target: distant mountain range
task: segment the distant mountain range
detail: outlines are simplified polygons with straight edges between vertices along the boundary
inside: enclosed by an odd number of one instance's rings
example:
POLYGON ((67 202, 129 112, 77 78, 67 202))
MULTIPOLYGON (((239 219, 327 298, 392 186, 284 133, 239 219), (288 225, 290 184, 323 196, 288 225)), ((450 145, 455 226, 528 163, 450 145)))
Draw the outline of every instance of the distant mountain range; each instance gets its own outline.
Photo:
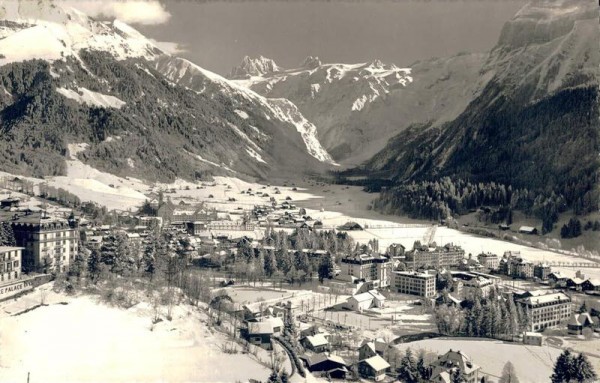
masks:
POLYGON ((245 57, 240 65, 231 71, 231 77, 235 82, 269 98, 284 98, 293 102, 304 116, 317 126, 319 139, 335 160, 346 165, 356 165, 370 158, 382 148, 390 138, 399 133, 412 124, 426 122, 436 125, 455 118, 475 96, 478 89, 482 88, 488 78, 479 75, 487 54, 460 54, 449 58, 437 58, 414 63, 410 68, 401 68, 393 64, 385 64, 377 60, 369 63, 349 64, 323 64, 318 57, 308 56, 297 69, 283 69, 272 60, 261 57, 254 59, 245 57))
POLYGON ((326 168, 334 162, 317 138, 315 127, 288 100, 270 100, 201 68, 186 60, 166 54, 138 32, 118 20, 111 23, 97 21, 59 3, 22 1, 0 5, 0 16, 4 21, 0 26, 0 128, 0 169, 12 172, 40 176, 63 174, 69 143, 85 144, 77 156, 91 165, 112 173, 149 179, 172 180, 179 177, 196 178, 212 174, 247 175, 264 179, 274 175, 291 175, 326 168))
POLYGON ((599 114, 598 106, 599 36, 597 3, 590 1, 558 0, 533 2, 505 24, 497 44, 489 53, 462 53, 449 57, 418 61, 407 67, 377 61, 353 64, 324 63, 317 57, 307 57, 297 68, 285 69, 267 57, 245 57, 226 79, 184 59, 162 52, 154 43, 121 21, 100 22, 59 3, 22 1, 0 5, 0 161, 0 170, 38 176, 63 174, 70 144, 78 144, 77 158, 103 171, 155 180, 191 179, 223 174, 268 179, 275 176, 293 177, 309 172, 354 168, 350 172, 399 184, 448 176, 478 182, 497 182, 518 188, 563 195, 571 206, 597 207, 598 194, 599 114))

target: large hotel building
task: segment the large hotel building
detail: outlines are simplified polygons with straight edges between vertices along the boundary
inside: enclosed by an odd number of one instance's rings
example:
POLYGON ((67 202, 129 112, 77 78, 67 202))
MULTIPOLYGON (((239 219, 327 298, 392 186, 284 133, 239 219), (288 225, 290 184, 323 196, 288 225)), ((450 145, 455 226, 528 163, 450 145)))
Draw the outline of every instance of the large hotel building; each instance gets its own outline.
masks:
POLYGON ((34 272, 47 273, 55 271, 60 272, 64 272, 68 270, 70 263, 78 252, 78 240, 75 229, 71 228, 67 221, 63 219, 49 218, 42 214, 29 214, 15 217, 11 222, 17 245, 25 249, 22 251, 23 272, 34 272))
POLYGON ((428 298, 433 298, 436 294, 436 285, 435 287, 436 276, 433 274, 422 273, 414 271, 394 271, 393 274, 394 275, 393 280, 392 289, 398 293, 416 295, 428 298))
POLYGON ((412 250, 406 253, 406 266, 415 270, 421 268, 434 268, 438 270, 454 266, 458 266, 464 258, 465 254, 464 250, 460 247, 452 244, 447 244, 444 246, 435 246, 431 247, 427 246, 417 246, 412 250))
POLYGON ((529 310, 530 318, 531 331, 542 331, 546 328, 556 326, 569 319, 571 315, 571 299, 565 294, 561 292, 542 295, 536 295, 516 300, 516 302, 529 310))
POLYGON ((351 281, 355 280, 355 279, 374 282, 376 287, 385 287, 390 286, 392 266, 390 259, 382 255, 374 253, 373 255, 363 254, 341 258, 341 271, 338 277, 340 279, 351 281))

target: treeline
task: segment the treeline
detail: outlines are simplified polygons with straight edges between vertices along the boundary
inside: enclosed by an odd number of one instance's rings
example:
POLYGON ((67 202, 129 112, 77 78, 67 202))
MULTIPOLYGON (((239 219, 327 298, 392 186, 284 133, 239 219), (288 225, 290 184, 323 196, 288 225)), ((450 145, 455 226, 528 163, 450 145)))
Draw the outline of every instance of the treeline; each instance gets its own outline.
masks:
MULTIPOLYGON (((104 238, 101 246, 80 246, 80 251, 71 263, 67 278, 68 286, 71 290, 74 284, 101 289, 104 285, 108 284, 109 290, 105 291, 106 297, 112 303, 127 305, 128 299, 128 291, 109 289, 114 284, 141 283, 157 294, 161 304, 168 305, 167 319, 170 319, 172 305, 177 301, 176 296, 180 290, 194 305, 201 301, 207 303, 211 300, 210 284, 206 277, 198 274, 187 268, 188 260, 188 255, 186 251, 189 245, 186 239, 170 233, 154 230, 145 241, 140 243, 129 240, 125 233, 116 231, 112 232, 104 238)), ((160 303, 153 298, 152 304, 156 306, 160 303)), ((156 321, 159 315, 155 313, 156 321)))
POLYGON ((560 213, 566 212, 568 206, 565 197, 552 192, 547 195, 539 194, 527 189, 514 189, 509 185, 498 184, 494 182, 486 183, 472 183, 467 180, 444 177, 437 181, 427 181, 413 182, 382 190, 379 197, 373 202, 373 207, 387 214, 403 214, 415 218, 425 218, 433 220, 440 220, 455 215, 462 215, 479 208, 484 208, 491 213, 485 218, 494 223, 512 223, 513 210, 520 210, 541 220, 543 234, 552 231, 560 213))
POLYGON ((45 199, 56 202, 64 206, 74 208, 81 206, 81 201, 79 197, 72 193, 62 188, 58 188, 42 183, 39 186, 39 196, 45 199))
POLYGON ((336 233, 332 231, 323 231, 317 232, 306 229, 298 229, 290 234, 284 231, 267 230, 259 248, 255 249, 249 239, 238 241, 236 255, 221 260, 219 266, 223 266, 231 271, 236 277, 256 281, 260 281, 266 278, 276 278, 285 280, 289 283, 302 283, 311 278, 317 273, 321 280, 330 276, 334 267, 334 261, 331 255, 340 252, 350 252, 355 250, 354 244, 351 238, 345 233, 336 233), (330 255, 322 257, 310 257, 303 249, 327 251, 330 255))
POLYGON ((498 291, 494 286, 487 297, 476 295, 469 300, 465 301, 464 308, 445 305, 441 305, 435 308, 434 316, 439 332, 448 335, 456 336, 485 337, 503 339, 509 339, 518 334, 529 329, 530 315, 528 311, 521 306, 516 304, 512 298, 503 298, 498 291))
POLYGON ((554 213, 563 209, 573 209, 575 216, 597 211, 600 198, 598 186, 600 138, 598 127, 598 83, 595 77, 581 74, 572 86, 542 97, 532 102, 522 102, 530 97, 529 88, 516 88, 514 96, 506 96, 503 84, 490 82, 482 92, 459 117, 440 128, 408 130, 391 139, 386 147, 368 163, 364 175, 387 173, 387 178, 394 180, 396 186, 382 193, 378 207, 382 210, 394 214, 409 214, 423 218, 438 219, 449 211, 461 214, 451 206, 452 198, 437 198, 434 194, 413 201, 414 185, 410 182, 415 181, 420 192, 425 192, 431 183, 444 184, 443 177, 450 176, 456 184, 462 179, 478 182, 501 184, 525 191, 530 198, 523 200, 525 210, 541 209, 538 216, 544 221, 543 231, 551 231, 555 222, 554 213), (561 202, 552 201, 552 193, 561 202), (539 196, 538 206, 534 206, 534 200, 539 196))
POLYGON ((582 231, 582 225, 581 221, 577 218, 571 218, 568 222, 561 227, 560 233, 562 238, 575 238, 581 235, 584 230, 587 231, 589 230, 594 231, 600 231, 600 221, 596 220, 592 222, 593 221, 587 221, 582 231))

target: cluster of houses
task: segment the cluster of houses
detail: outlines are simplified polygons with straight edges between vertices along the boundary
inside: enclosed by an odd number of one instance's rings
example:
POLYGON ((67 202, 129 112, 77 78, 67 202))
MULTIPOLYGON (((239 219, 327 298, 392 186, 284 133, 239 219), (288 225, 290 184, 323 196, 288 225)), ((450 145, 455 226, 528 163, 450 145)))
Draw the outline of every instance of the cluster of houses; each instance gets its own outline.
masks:
MULTIPOLYGON (((356 373, 361 378, 375 381, 394 380, 396 373, 386 358, 391 355, 390 350, 394 346, 380 338, 372 339, 364 339, 352 347, 349 355, 341 356, 335 350, 343 341, 339 332, 334 329, 328 330, 317 325, 299 322, 298 341, 304 351, 299 357, 304 363, 307 370, 313 374, 331 379, 349 379, 356 373)), ((293 309, 290 302, 284 303, 280 302, 269 306, 258 303, 246 305, 237 313, 243 321, 240 331, 241 336, 250 343, 268 350, 273 349, 273 342, 282 335, 285 318, 293 309)), ((451 378, 457 369, 460 370, 466 382, 479 382, 480 376, 480 367, 472 362, 471 358, 460 351, 450 350, 432 362, 430 366, 432 374, 431 381, 451 383, 451 378)))

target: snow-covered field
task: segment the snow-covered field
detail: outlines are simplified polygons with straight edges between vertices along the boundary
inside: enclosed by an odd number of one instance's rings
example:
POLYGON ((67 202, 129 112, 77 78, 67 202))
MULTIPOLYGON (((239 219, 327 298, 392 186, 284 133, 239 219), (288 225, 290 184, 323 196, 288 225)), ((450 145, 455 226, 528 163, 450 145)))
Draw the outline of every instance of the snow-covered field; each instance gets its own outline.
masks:
POLYGON ((206 325, 207 316, 191 306, 183 305, 175 307, 173 321, 164 321, 155 325, 151 332, 151 309, 142 303, 127 310, 110 307, 96 301, 94 297, 82 297, 72 298, 49 292, 46 300, 48 305, 18 316, 9 316, 5 311, 22 311, 10 306, 36 301, 39 291, 30 295, 0 306, 3 310, 0 315, 0 382, 25 382, 30 373, 30 382, 224 382, 247 381, 250 377, 265 381, 271 371, 246 354, 229 354, 221 352, 221 347, 228 342, 225 335, 208 329, 206 325))
POLYGON ((508 343, 492 340, 478 340, 459 338, 438 338, 396 345, 396 347, 402 350, 410 347, 414 353, 420 349, 431 351, 441 355, 451 349, 460 351, 472 358, 473 362, 481 367, 483 372, 494 377, 500 377, 505 363, 510 360, 515 367, 516 373, 521 383, 535 383, 548 381, 555 361, 562 350, 547 346, 527 346, 515 343, 508 343))

